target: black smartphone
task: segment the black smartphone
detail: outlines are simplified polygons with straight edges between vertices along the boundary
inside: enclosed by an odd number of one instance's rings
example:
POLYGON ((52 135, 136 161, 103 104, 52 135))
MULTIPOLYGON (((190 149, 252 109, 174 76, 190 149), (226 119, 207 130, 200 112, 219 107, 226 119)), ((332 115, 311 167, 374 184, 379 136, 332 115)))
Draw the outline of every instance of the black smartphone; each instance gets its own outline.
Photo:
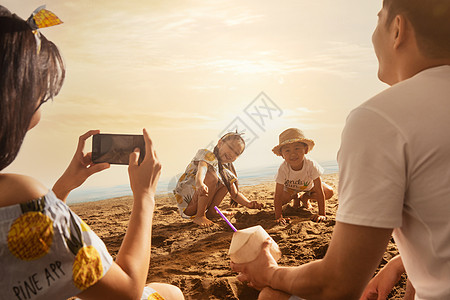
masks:
POLYGON ((99 163, 106 162, 112 164, 117 164, 128 165, 130 153, 136 148, 140 148, 139 164, 143 161, 145 154, 145 144, 143 135, 115 134, 97 134, 93 136, 92 145, 92 161, 95 163, 99 163))

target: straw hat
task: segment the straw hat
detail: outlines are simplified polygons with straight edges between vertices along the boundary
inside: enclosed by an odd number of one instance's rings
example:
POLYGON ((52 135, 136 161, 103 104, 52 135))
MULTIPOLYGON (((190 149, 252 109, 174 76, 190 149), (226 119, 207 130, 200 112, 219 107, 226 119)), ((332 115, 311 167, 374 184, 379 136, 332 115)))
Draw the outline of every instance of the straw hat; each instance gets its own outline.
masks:
POLYGON ((280 151, 282 146, 292 143, 299 142, 305 143, 308 147, 308 151, 312 150, 315 144, 313 140, 305 138, 305 137, 302 131, 298 129, 294 128, 289 128, 282 132, 279 136, 279 144, 272 149, 272 150, 276 155, 281 156, 281 151, 280 151))

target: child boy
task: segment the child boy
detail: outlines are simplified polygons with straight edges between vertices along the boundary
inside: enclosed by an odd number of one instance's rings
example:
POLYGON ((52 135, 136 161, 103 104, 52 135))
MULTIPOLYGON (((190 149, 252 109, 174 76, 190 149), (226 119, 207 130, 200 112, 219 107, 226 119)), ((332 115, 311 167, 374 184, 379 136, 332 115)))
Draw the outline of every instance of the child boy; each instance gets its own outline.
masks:
POLYGON ((315 161, 305 156, 315 145, 314 141, 306 138, 301 130, 294 128, 290 128, 279 134, 279 144, 272 149, 275 154, 284 158, 284 161, 279 168, 276 180, 276 187, 274 200, 275 212, 275 218, 278 223, 285 224, 291 220, 282 216, 282 207, 293 199, 294 201, 293 208, 299 208, 300 204, 307 209, 311 209, 310 199, 318 202, 318 215, 314 215, 313 220, 319 222, 326 220, 325 205, 325 200, 330 199, 333 195, 333 191, 331 187, 321 181, 320 175, 323 173, 323 168, 315 161))

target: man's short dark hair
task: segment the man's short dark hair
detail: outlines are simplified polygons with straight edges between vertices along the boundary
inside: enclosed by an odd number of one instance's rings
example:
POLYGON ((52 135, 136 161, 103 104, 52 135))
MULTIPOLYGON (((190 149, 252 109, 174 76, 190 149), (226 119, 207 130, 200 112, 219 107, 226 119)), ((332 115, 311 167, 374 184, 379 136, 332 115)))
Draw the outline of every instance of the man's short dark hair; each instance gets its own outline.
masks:
POLYGON ((395 17, 400 14, 406 17, 411 24, 415 31, 418 45, 423 55, 432 58, 450 58, 450 0, 383 0, 383 6, 387 12, 387 19, 386 26, 390 25, 395 17))

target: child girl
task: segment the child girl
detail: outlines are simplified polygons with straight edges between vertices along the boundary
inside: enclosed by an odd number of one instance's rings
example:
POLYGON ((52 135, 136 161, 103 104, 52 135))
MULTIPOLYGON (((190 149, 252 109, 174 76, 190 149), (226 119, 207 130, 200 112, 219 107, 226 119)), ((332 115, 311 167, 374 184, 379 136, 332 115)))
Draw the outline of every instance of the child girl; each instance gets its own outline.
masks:
POLYGON ((206 149, 200 149, 187 167, 185 172, 179 179, 176 187, 174 191, 175 196, 180 213, 183 218, 191 218, 193 222, 201 226, 209 226, 214 223, 210 220, 219 217, 213 207, 219 205, 227 193, 230 193, 232 207, 238 203, 249 208, 260 209, 263 205, 255 201, 250 201, 239 191, 236 172, 232 163, 245 150, 245 142, 240 134, 231 132, 221 137, 212 152, 206 149))

